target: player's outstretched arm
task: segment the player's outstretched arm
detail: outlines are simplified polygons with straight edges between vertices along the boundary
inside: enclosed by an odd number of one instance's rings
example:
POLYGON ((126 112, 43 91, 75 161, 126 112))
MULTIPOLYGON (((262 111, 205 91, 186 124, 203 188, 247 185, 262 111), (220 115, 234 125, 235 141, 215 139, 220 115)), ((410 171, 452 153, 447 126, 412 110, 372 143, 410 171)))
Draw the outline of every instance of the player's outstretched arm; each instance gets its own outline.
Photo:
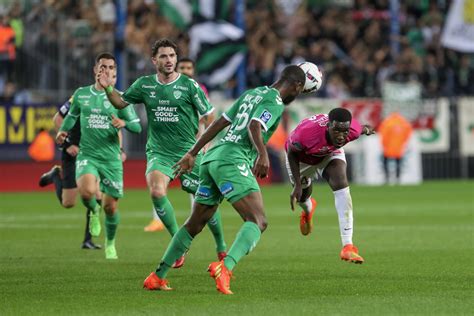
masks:
POLYGON ((127 102, 123 101, 119 92, 114 89, 114 84, 107 74, 107 71, 101 70, 97 73, 96 80, 105 90, 108 99, 114 107, 118 109, 122 109, 128 106, 129 105, 127 102))
POLYGON ((191 172, 194 166, 195 158, 201 149, 217 135, 217 134, 231 123, 222 116, 217 120, 216 120, 210 125, 193 146, 177 163, 173 165, 174 173, 175 177, 178 177, 185 173, 191 172))
POLYGON ((258 156, 255 162, 252 170, 253 174, 257 177, 262 178, 267 177, 270 165, 268 155, 262 136, 262 126, 260 122, 256 120, 252 120, 248 126, 249 134, 251 140, 258 153, 258 156))
POLYGON ((301 183, 300 176, 299 159, 298 158, 297 153, 293 148, 292 150, 291 145, 289 145, 287 151, 287 156, 291 172, 293 176, 294 181, 294 185, 293 190, 290 196, 290 202, 291 208, 294 212, 294 207, 296 202, 300 200, 302 193, 301 183))

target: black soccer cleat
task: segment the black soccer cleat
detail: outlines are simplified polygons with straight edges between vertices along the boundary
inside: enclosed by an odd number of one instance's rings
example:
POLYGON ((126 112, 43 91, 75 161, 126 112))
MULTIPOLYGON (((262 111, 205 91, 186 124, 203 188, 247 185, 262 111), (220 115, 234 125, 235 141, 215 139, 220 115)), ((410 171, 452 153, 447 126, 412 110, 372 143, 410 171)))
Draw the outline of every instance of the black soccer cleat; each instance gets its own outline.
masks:
POLYGON ((59 175, 61 168, 59 165, 54 165, 51 170, 45 173, 40 177, 39 184, 40 187, 44 187, 52 183, 53 183, 53 181, 54 177, 59 176, 59 175))
POLYGON ((97 249, 101 249, 101 245, 97 245, 92 242, 91 240, 86 240, 88 241, 84 241, 82 245, 82 249, 91 249, 93 250, 97 249))

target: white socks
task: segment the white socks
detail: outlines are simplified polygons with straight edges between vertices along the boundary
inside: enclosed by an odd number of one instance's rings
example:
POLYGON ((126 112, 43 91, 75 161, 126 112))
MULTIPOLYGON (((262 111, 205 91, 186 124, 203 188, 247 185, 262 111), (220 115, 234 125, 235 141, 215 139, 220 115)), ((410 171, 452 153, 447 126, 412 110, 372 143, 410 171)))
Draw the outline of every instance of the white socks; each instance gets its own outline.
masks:
POLYGON ((309 198, 305 201, 303 202, 298 202, 299 206, 308 214, 310 213, 312 208, 312 204, 311 197, 307 197, 309 198))
POLYGON ((353 226, 353 218, 352 201, 350 193, 349 187, 347 187, 333 192, 335 199, 335 205, 338 215, 341 238, 343 246, 347 244, 352 244, 353 226))

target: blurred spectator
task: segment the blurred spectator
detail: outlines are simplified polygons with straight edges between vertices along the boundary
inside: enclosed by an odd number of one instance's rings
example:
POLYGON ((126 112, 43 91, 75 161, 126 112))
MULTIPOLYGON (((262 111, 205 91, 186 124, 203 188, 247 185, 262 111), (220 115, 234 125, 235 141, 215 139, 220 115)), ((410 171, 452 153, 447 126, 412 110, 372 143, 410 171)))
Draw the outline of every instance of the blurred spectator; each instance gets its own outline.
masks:
POLYGON ((383 154, 384 158, 383 162, 385 174, 386 183, 394 183, 392 182, 400 183, 401 165, 401 161, 405 153, 406 147, 413 130, 411 125, 399 112, 394 112, 387 116, 380 124, 378 130, 383 150, 383 154), (395 161, 396 167, 395 182, 390 175, 389 161, 395 161))
MULTIPOLYGON (((423 86, 424 97, 450 96, 456 94, 473 95, 472 74, 472 61, 440 46, 440 36, 449 1, 400 1, 399 19, 401 35, 395 39, 390 36, 389 0, 319 1, 250 0, 245 3, 245 27, 247 47, 247 86, 252 87, 271 83, 285 65, 306 60, 316 63, 325 73, 326 82, 316 96, 343 98, 358 97, 379 97, 382 83, 387 77, 396 81, 418 80, 423 86), (399 41, 401 50, 397 57, 390 54, 390 43, 391 39, 399 41)), ((174 27, 172 20, 165 16, 162 1, 148 0, 128 0, 124 34, 124 45, 116 45, 115 31, 119 22, 116 13, 118 2, 113 0, 49 0, 44 1, 13 1, 4 7, 0 32, 0 47, 9 46, 0 53, 1 72, 11 74, 13 68, 9 51, 13 51, 13 59, 19 59, 16 82, 19 87, 50 91, 50 95, 57 96, 59 88, 67 95, 73 87, 89 82, 88 72, 91 61, 98 51, 112 51, 123 47, 128 65, 126 80, 132 81, 138 76, 154 70, 150 60, 150 44, 158 38, 167 37, 179 42, 180 56, 188 55, 189 37, 185 29, 174 27)), ((231 97, 237 81, 232 79, 219 86, 231 97)))
POLYGON ((5 14, 0 14, 0 76, 7 80, 12 80, 12 76, 16 57, 15 34, 13 29, 9 23, 9 17, 5 14))
POLYGON ((459 65, 456 72, 455 71, 456 93, 459 95, 474 95, 474 66, 472 60, 472 54, 471 56, 467 54, 462 54, 460 58, 459 65))
POLYGON ((55 143, 53 138, 47 130, 42 129, 37 135, 31 144, 28 149, 28 153, 31 158, 35 161, 53 161, 55 154, 55 143))

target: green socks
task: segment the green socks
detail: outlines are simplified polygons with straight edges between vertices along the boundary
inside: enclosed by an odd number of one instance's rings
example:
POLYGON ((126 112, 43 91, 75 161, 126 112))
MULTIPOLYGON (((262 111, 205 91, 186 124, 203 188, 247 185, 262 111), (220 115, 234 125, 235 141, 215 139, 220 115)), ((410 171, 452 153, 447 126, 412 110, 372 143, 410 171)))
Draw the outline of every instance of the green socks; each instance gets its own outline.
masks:
POLYGON ((225 258, 224 263, 227 268, 232 271, 235 266, 241 258, 251 252, 258 242, 261 236, 261 232, 257 224, 248 221, 243 224, 241 228, 237 234, 236 238, 225 258))
POLYGON ((170 202, 166 196, 160 198, 156 198, 152 197, 152 201, 156 212, 163 223, 167 229, 171 236, 174 236, 178 230, 178 226, 176 220, 175 213, 174 215, 174 210, 170 202))
POLYGON ((85 207, 90 210, 96 215, 99 213, 101 205, 98 204, 96 199, 94 197, 89 200, 86 200, 82 199, 82 202, 85 207))
POLYGON ((167 273, 175 261, 180 258, 183 254, 187 252, 193 240, 193 239, 184 226, 183 225, 176 233, 173 237, 159 265, 156 270, 156 274, 160 279, 164 279, 166 277, 167 273))
POLYGON ((117 227, 120 221, 120 216, 118 210, 116 210, 116 212, 112 215, 105 214, 105 221, 106 235, 106 239, 109 241, 113 241, 115 238, 117 227))
POLYGON ((218 253, 221 252, 226 251, 226 246, 224 238, 224 235, 222 227, 222 222, 220 212, 218 209, 213 216, 208 222, 207 225, 214 237, 216 244, 216 250, 218 253))

